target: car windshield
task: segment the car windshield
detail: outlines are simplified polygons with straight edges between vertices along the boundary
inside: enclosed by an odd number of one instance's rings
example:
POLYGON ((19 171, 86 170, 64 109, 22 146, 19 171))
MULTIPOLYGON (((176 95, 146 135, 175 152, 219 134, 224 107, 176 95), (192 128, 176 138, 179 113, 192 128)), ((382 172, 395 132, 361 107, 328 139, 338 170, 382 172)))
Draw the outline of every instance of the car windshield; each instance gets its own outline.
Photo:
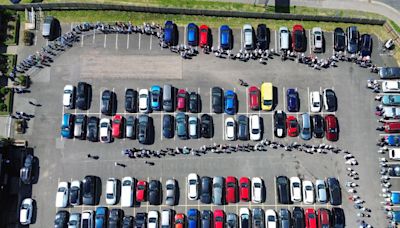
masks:
POLYGON ((107 195, 106 193, 106 198, 109 199, 113 199, 114 197, 114 195, 109 193, 107 195))
POLYGON ((123 182, 123 186, 130 186, 131 185, 131 181, 130 180, 126 180, 123 182))
POLYGON ((64 93, 67 94, 71 94, 72 92, 73 91, 66 89, 68 90, 64 90, 64 93))
POLYGON ((320 103, 319 105, 319 102, 315 102, 314 100, 313 105, 315 107, 319 107, 320 103))
POLYGON ((256 183, 255 182, 254 187, 259 188, 261 187, 261 184, 260 183, 256 183))
POLYGON ((254 134, 258 134, 259 133, 259 129, 252 129, 252 133, 254 134))
POLYGON ((173 190, 174 189, 174 185, 170 184, 169 183, 166 187, 167 190, 173 190))
POLYGON ((156 223, 157 219, 155 218, 149 218, 149 223, 156 223))
POLYGON ((297 187, 296 188, 300 187, 300 184, 298 182, 294 182, 296 183, 293 183, 293 187, 297 187))
POLYGON ((229 127, 234 126, 234 123, 233 122, 229 122, 228 121, 227 126, 231 126, 229 127))
POLYGON ((265 105, 269 105, 267 106, 272 105, 272 100, 264 100, 263 103, 265 105))
POLYGON ((197 181, 195 180, 190 180, 189 183, 191 185, 195 185, 197 181))
POLYGON ((268 216, 268 221, 275 221, 275 216, 268 216))
POLYGON ((206 33, 207 31, 207 29, 201 29, 201 32, 206 33))
POLYGON ((108 93, 104 93, 103 95, 103 99, 109 99, 110 98, 110 94, 108 93))
POLYGON ((223 220, 224 222, 223 217, 219 216, 217 218, 216 216, 216 221, 219 222, 223 222, 223 220))
POLYGON ((307 216, 311 219, 315 219, 315 214, 311 213, 307 216))
POLYGON ((229 182, 227 185, 227 187, 232 188, 236 187, 234 186, 236 185, 232 182, 229 182))
POLYGON ((139 185, 138 188, 140 190, 144 190, 145 188, 145 186, 143 185, 139 185))
POLYGON ((64 187, 60 187, 58 190, 58 192, 65 192, 66 190, 66 188, 64 187))
POLYGON ((332 133, 336 133, 336 128, 329 128, 329 132, 332 133))
POLYGON ((256 90, 254 90, 249 93, 252 95, 258 95, 258 91, 256 90))
POLYGON ((114 119, 114 123, 117 124, 121 123, 120 122, 120 120, 118 119, 114 119))
POLYGON ((71 225, 77 225, 77 221, 75 220, 70 221, 72 220, 70 220, 68 224, 71 225))
POLYGON ((140 98, 147 98, 147 95, 146 94, 142 94, 141 93, 140 98))
POLYGON ((291 120, 290 123, 290 127, 292 128, 296 128, 297 126, 297 121, 295 120, 291 120))
POLYGON ((107 127, 108 125, 108 124, 103 122, 103 124, 102 122, 100 126, 103 128, 107 127))
POLYGON ((221 185, 218 183, 216 183, 212 185, 214 186, 212 187, 217 188, 221 188, 221 185))
POLYGON ((312 187, 311 186, 307 186, 304 188, 308 191, 311 191, 312 189, 312 187))
POLYGON ((322 184, 320 184, 316 187, 319 189, 324 189, 326 187, 322 184))
POLYGON ((195 220, 196 222, 197 218, 197 217, 193 215, 191 216, 189 216, 189 220, 195 220))
POLYGON ((247 188, 248 186, 248 184, 246 183, 242 183, 241 186, 243 188, 247 188))

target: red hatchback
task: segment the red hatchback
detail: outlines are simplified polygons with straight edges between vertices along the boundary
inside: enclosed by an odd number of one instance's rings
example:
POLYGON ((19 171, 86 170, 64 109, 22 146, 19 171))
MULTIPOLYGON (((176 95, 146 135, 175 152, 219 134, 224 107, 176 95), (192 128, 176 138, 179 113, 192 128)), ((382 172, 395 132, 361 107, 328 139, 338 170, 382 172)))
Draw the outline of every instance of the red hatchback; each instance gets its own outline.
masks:
POLYGON ((226 202, 229 203, 236 203, 237 189, 237 182, 236 178, 232 176, 228 176, 226 179, 226 202))
POLYGON ((186 93, 185 89, 180 89, 178 90, 177 99, 177 109, 180 111, 186 111, 187 95, 187 91, 186 93))
POLYGON ((146 199, 147 186, 147 182, 143 180, 139 180, 141 181, 138 181, 136 188, 136 201, 139 202, 144 202, 146 199))
POLYGON ((223 210, 215 210, 214 213, 214 228, 225 228, 224 224, 225 220, 225 215, 223 210))
POLYGON ((298 135, 298 128, 299 130, 298 122, 295 116, 288 116, 286 120, 286 124, 288 135, 292 137, 297 137, 298 135))
POLYGON ((260 93, 259 89, 255 86, 251 86, 248 91, 249 95, 249 105, 250 109, 255 110, 259 110, 260 108, 260 93))
POLYGON ((201 48, 205 46, 210 46, 209 43, 210 45, 210 41, 209 39, 210 35, 210 31, 208 26, 206 25, 201 25, 199 29, 200 31, 199 35, 200 37, 199 44, 201 48))
POLYGON ((318 228, 323 228, 330 227, 330 220, 329 222, 330 215, 330 211, 326 209, 322 208, 321 208, 319 209, 318 210, 318 228))
POLYGON ((249 178, 245 177, 241 177, 239 181, 240 191, 240 200, 246 202, 250 201, 250 194, 251 190, 250 189, 251 187, 249 178))
POLYGON ((317 216, 314 209, 310 208, 307 208, 305 212, 305 216, 306 228, 317 228, 317 216))
POLYGON ((400 133, 400 122, 387 122, 383 124, 384 128, 384 131, 387 133, 400 133))
POLYGON ((112 120, 112 136, 117 138, 121 138, 122 137, 123 125, 123 117, 120 115, 115 115, 112 120))
MULTIPOLYGON (((326 128, 325 126, 326 136, 327 140, 332 141, 337 141, 338 139, 338 123, 336 117, 333 115, 327 115, 326 117, 325 115, 325 120, 326 128)), ((400 124, 399 126, 399 131, 400 129, 400 124)))

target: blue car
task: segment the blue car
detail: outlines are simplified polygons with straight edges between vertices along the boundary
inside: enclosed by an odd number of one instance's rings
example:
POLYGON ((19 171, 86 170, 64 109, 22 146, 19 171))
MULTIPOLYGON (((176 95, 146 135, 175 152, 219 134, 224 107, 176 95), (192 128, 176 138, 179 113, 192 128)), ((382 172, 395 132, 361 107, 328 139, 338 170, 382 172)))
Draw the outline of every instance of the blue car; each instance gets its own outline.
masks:
POLYGON ((96 209, 95 226, 97 228, 106 228, 107 223, 108 209, 107 207, 99 207, 96 209))
POLYGON ((400 204, 400 192, 398 191, 392 191, 391 194, 391 202, 394 204, 400 204))
POLYGON ((287 91, 287 108, 289 112, 298 112, 299 110, 299 98, 297 90, 292 88, 289 88, 287 91))
POLYGON ((157 85, 155 85, 150 88, 151 98, 151 107, 153 110, 160 111, 161 109, 162 98, 162 94, 161 87, 157 85))
POLYGON ((390 146, 394 146, 399 147, 400 145, 400 135, 390 135, 388 136, 387 136, 385 140, 388 144, 390 146))
POLYGON ((236 112, 236 94, 231 90, 227 90, 225 93, 224 101, 225 113, 230 115, 234 115, 236 112))
POLYGON ((185 113, 181 112, 176 115, 176 131, 177 136, 181 139, 187 139, 188 137, 188 119, 185 113))
POLYGON ((197 25, 193 23, 189 23, 187 27, 187 39, 188 45, 193 46, 197 46, 198 44, 198 27, 197 25))
POLYGON ((231 29, 226 25, 222 25, 220 28, 220 47, 223 49, 227 50, 232 48, 231 42, 231 29))
POLYGON ((61 136, 65 138, 72 138, 73 134, 74 114, 65 113, 63 116, 61 127, 61 136))
POLYGON ((199 218, 197 209, 189 209, 187 214, 188 220, 188 228, 197 228, 198 226, 198 222, 199 218))
POLYGON ((167 21, 165 22, 164 31, 164 42, 168 45, 174 45, 175 39, 175 26, 173 22, 171 21, 167 21))

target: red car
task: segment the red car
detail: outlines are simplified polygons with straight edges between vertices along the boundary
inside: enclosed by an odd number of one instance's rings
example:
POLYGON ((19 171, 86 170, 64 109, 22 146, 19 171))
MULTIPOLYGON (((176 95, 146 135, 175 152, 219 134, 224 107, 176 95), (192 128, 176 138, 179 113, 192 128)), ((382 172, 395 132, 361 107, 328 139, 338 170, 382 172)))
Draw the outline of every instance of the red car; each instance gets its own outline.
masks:
POLYGON ((225 228, 224 224, 225 220, 225 215, 223 210, 215 210, 214 213, 214 228, 225 228))
POLYGON ((185 89, 180 89, 178 90, 177 99, 177 109, 180 111, 186 111, 187 95, 187 91, 186 93, 185 89))
POLYGON ((185 226, 185 215, 181 213, 179 213, 175 215, 175 228, 184 228, 185 226))
POLYGON ((292 137, 296 137, 298 136, 299 130, 298 122, 295 116, 288 116, 286 120, 286 124, 288 135, 292 137))
POLYGON ((306 228, 317 228, 317 216, 314 209, 310 208, 309 208, 305 210, 305 216, 306 228))
POLYGON ((306 39, 304 29, 301 25, 298 24, 293 26, 292 35, 292 47, 294 51, 299 52, 304 52, 306 47, 306 39))
POLYGON ((326 209, 322 208, 321 208, 319 209, 318 210, 318 228, 321 228, 330 227, 330 220, 329 222, 330 215, 330 211, 326 209))
POLYGON ((115 115, 112 120, 112 136, 117 138, 121 138, 122 137, 123 125, 123 117, 120 115, 115 115))
POLYGON ((210 31, 207 25, 201 25, 199 29, 200 31, 199 35, 200 37, 199 44, 201 48, 205 46, 210 46, 209 43, 210 45, 210 41, 209 39, 210 35, 210 31))
POLYGON ((136 188, 136 201, 139 202, 144 202, 146 200, 147 186, 147 182, 143 180, 139 180, 141 181, 138 181, 136 188))
POLYGON ((236 203, 237 189, 237 182, 236 178, 232 176, 228 176, 226 179, 226 202, 229 203, 236 203))
POLYGON ((384 126, 384 131, 387 133, 400 133, 400 122, 388 122, 384 123, 383 128, 384 126))
MULTIPOLYGON (((326 128, 325 126, 326 136, 327 140, 332 141, 337 141, 338 139, 338 123, 336 117, 333 115, 327 115, 326 117, 325 115, 325 120, 326 128)), ((398 129, 400 133, 400 122, 399 124, 399 128, 398 129)))
POLYGON ((249 95, 249 103, 250 109, 255 110, 259 110, 260 108, 260 93, 259 89, 255 86, 251 86, 248 91, 249 95))
POLYGON ((246 202, 250 201, 250 195, 251 189, 250 191, 251 186, 249 178, 245 177, 241 177, 239 181, 240 189, 240 200, 246 202))

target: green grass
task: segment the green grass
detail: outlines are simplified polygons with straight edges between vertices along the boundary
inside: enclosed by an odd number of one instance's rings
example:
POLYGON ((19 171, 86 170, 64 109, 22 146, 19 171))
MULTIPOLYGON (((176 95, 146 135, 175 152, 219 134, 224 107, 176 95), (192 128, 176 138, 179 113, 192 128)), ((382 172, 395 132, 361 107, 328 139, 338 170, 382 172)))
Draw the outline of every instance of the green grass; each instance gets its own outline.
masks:
POLYGON ((17 61, 17 55, 13 54, 1 54, 7 58, 7 66, 3 67, 5 68, 1 67, 3 69, 4 69, 3 75, 4 74, 8 76, 12 71, 16 65, 17 61))
POLYGON ((400 33, 400 26, 398 25, 393 21, 392 20, 388 20, 390 24, 399 35, 400 33))
POLYGON ((4 42, 5 45, 9 46, 14 45, 18 45, 19 30, 20 22, 20 17, 17 13, 16 16, 18 17, 15 19, 9 18, 7 22, 6 29, 6 36, 4 42))

